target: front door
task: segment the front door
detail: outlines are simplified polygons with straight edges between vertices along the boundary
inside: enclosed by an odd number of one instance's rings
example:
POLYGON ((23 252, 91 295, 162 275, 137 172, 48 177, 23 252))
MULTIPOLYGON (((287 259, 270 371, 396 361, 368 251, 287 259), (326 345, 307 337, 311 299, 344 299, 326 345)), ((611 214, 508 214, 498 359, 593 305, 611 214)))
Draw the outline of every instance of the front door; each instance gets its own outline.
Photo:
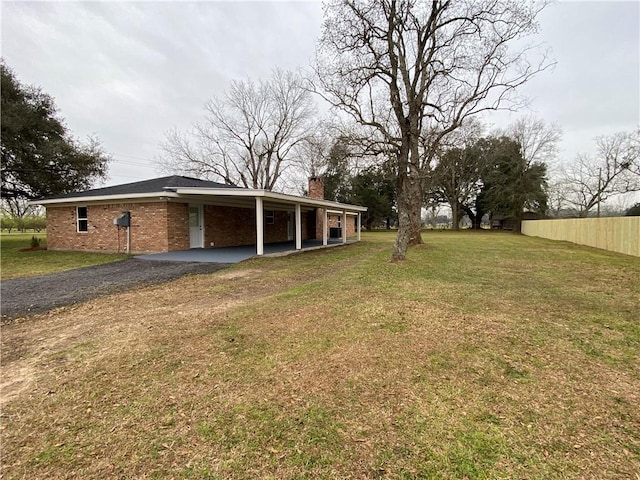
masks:
POLYGON ((189 219, 190 241, 190 248, 203 248, 203 228, 202 209, 202 205, 189 205, 189 219))

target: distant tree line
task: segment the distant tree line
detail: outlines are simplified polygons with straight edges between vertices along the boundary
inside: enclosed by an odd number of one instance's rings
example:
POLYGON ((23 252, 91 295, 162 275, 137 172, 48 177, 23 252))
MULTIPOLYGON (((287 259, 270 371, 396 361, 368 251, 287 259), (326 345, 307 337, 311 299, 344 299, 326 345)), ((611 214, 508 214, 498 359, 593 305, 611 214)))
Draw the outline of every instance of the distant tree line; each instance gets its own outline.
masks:
POLYGON ((19 217, 8 215, 6 213, 0 216, 0 228, 10 234, 14 230, 22 232, 29 230, 40 232, 46 229, 46 217, 43 215, 38 215, 30 214, 19 217))

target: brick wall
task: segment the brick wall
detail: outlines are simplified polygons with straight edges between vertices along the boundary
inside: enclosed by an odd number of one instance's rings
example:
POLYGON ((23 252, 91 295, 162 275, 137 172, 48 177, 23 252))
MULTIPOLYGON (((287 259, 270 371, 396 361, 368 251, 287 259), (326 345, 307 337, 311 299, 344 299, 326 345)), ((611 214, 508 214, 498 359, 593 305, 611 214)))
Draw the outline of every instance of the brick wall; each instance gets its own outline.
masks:
MULTIPOLYGON (((347 237, 351 237, 356 235, 356 227, 357 217, 352 215, 347 215, 347 237)), ((337 227, 342 226, 343 220, 342 215, 334 214, 328 214, 328 229, 337 227)))
POLYGON ((190 248, 189 213, 189 205, 186 203, 175 203, 171 202, 167 204, 167 246, 169 251, 176 250, 185 250, 190 248))
MULTIPOLYGON (((255 210, 251 208, 244 208, 204 205, 204 223, 205 247, 210 247, 212 242, 215 247, 221 247, 241 245, 256 245, 256 234, 255 227, 256 223, 255 210)), ((264 243, 270 243, 283 242, 288 240, 288 230, 289 212, 275 210, 274 215, 274 224, 267 224, 265 210, 264 229, 264 243)), ((303 239, 309 238, 307 230, 307 221, 306 216, 303 212, 302 219, 302 233, 303 239)))
MULTIPOLYGON (((188 205, 184 203, 162 202, 87 205, 88 232, 77 232, 76 206, 47 206, 47 245, 50 250, 73 250, 115 252, 124 252, 126 247, 126 228, 118 229, 113 223, 113 219, 120 216, 123 211, 131 211, 130 253, 147 253, 190 249, 188 205)), ((204 247, 210 247, 212 242, 217 247, 244 245, 254 245, 256 241, 254 209, 204 205, 204 247)), ((284 242, 288 240, 288 224, 291 213, 284 211, 275 211, 274 224, 264 224, 264 243, 284 242)), ((313 213, 302 212, 301 232, 303 240, 313 237, 313 213)), ((333 220, 337 225, 337 218, 334 214, 333 220)), ((323 230, 320 224, 320 236, 323 230)))
MULTIPOLYGON (((182 204, 168 204, 164 202, 153 202, 149 203, 130 203, 87 205, 88 232, 77 232, 76 206, 47 206, 47 247, 52 250, 76 250, 114 252, 125 252, 127 236, 125 227, 118 229, 113 223, 113 219, 120 216, 123 211, 131 211, 130 253, 142 253, 168 251, 169 247, 167 232, 168 211, 177 216, 182 204)), ((188 228, 186 228, 186 239, 174 234, 171 243, 171 249, 189 248, 188 228)))
POLYGON ((215 247, 222 247, 240 245, 248 245, 255 244, 256 239, 255 230, 255 214, 253 209, 205 205, 204 208, 204 225, 205 247, 209 247, 213 241, 215 247))
MULTIPOLYGON (((264 231, 264 242, 267 243, 283 242, 288 240, 288 230, 289 212, 283 211, 274 211, 274 224, 267 224, 265 218, 264 231)), ((255 244, 255 239, 253 243, 255 244)), ((255 233, 255 226, 254 231, 255 233)))

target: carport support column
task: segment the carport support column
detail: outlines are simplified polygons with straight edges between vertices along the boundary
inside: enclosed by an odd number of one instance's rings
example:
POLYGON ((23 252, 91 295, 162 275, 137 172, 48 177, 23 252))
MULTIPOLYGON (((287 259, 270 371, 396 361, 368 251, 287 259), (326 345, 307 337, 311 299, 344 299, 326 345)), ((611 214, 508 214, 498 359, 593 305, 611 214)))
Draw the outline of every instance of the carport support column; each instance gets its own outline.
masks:
POLYGON ((256 255, 264 255, 264 218, 263 201, 262 197, 255 197, 256 203, 256 255))
POLYGON ((295 238, 296 250, 300 250, 302 247, 302 239, 301 216, 301 205, 297 203, 295 205, 295 238))
POLYGON ((361 226, 362 228, 361 221, 361 212, 358 212, 357 217, 357 240, 360 241, 361 239, 361 226))
POLYGON ((323 246, 327 246, 328 244, 328 213, 327 208, 324 208, 323 211, 323 246))
POLYGON ((343 243, 347 244, 347 214, 346 210, 343 210, 342 215, 342 239, 343 243))

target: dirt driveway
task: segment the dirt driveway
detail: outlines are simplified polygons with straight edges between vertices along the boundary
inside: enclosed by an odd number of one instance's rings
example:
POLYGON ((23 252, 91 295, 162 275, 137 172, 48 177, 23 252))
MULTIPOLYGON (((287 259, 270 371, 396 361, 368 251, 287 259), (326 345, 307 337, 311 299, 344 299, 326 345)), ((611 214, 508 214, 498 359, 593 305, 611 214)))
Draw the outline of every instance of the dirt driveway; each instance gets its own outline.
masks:
POLYGON ((48 311, 55 308, 80 302, 117 292, 122 292, 137 287, 162 283, 190 274, 212 273, 227 267, 231 264, 149 261, 134 258, 111 263, 40 276, 5 280, 1 281, 1 307, 3 324, 11 319, 48 311))

